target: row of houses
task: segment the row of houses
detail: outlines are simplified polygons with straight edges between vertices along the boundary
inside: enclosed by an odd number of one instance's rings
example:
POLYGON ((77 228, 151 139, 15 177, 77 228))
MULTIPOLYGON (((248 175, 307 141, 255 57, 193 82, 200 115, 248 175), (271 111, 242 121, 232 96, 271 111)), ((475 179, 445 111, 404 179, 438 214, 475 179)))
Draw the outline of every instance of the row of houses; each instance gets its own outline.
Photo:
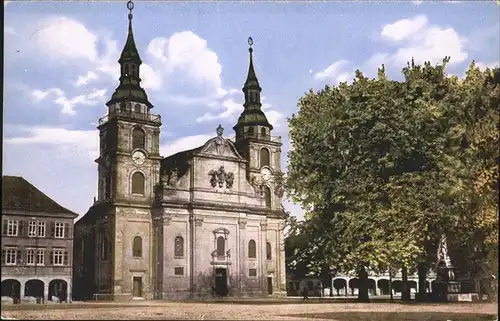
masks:
POLYGON ((2 235, 1 290, 2 302, 37 301, 70 301, 72 296, 73 227, 77 214, 61 206, 22 177, 10 176, 2 176, 2 235))

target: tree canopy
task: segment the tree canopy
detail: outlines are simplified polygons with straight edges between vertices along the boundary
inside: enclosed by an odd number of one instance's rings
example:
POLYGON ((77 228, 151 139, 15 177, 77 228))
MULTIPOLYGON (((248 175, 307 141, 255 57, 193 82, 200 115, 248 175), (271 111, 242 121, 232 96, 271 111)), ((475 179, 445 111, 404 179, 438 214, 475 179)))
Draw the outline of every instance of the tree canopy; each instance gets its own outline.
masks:
POLYGON ((431 263, 436 260, 436 247, 441 235, 447 235, 456 250, 468 247, 467 254, 481 252, 483 257, 497 253, 498 233, 498 217, 496 203, 498 188, 498 138, 500 83, 500 72, 498 68, 481 70, 472 62, 464 79, 444 73, 450 58, 444 58, 443 63, 434 66, 427 62, 423 66, 410 62, 402 71, 403 81, 388 80, 383 66, 379 69, 377 78, 369 79, 358 70, 352 84, 342 83, 337 86, 328 86, 317 92, 309 91, 298 101, 299 112, 289 118, 290 136, 292 148, 289 154, 287 189, 288 195, 306 209, 306 221, 302 229, 309 237, 308 259, 317 257, 321 266, 328 265, 344 271, 350 271, 368 268, 375 271, 386 270, 389 266, 411 268, 422 262, 431 263))

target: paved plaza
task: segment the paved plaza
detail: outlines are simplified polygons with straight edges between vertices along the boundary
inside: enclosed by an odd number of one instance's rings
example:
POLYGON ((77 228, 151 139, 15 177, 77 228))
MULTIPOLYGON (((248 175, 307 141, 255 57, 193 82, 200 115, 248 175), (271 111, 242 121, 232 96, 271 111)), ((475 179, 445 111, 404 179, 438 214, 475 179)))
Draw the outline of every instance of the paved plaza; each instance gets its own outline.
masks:
POLYGON ((82 303, 42 305, 30 305, 2 306, 2 317, 21 319, 50 319, 54 320, 69 319, 116 320, 120 319, 165 320, 295 320, 340 320, 344 321, 357 320, 375 321, 379 320, 440 321, 464 321, 483 320, 492 321, 497 319, 498 303, 423 304, 381 303, 357 303, 320 300, 312 300, 305 302, 295 299, 277 301, 264 300, 195 302, 139 301, 128 302, 82 303))

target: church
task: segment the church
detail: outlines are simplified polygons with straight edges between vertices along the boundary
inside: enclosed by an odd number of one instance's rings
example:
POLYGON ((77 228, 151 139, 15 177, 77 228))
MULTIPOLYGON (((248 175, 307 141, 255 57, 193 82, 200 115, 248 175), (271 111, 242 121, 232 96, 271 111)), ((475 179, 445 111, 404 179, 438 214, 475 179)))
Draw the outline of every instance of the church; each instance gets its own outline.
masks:
POLYGON ((133 2, 128 2, 128 35, 119 60, 120 68, 119 84, 108 103, 108 114, 98 121, 100 154, 96 160, 98 171, 98 195, 88 212, 75 224, 74 238, 73 294, 76 300, 93 299, 115 300, 148 299, 179 299, 213 297, 286 296, 284 237, 285 213, 282 205, 283 187, 281 165, 281 139, 271 135, 272 127, 261 108, 261 90, 253 64, 253 43, 249 37, 249 70, 243 89, 244 99, 243 110, 233 128, 235 139, 225 138, 222 126, 214 127, 214 137, 201 146, 166 157, 159 156, 161 117, 152 113, 153 106, 141 84, 140 72, 141 60, 134 41, 132 23, 133 2))

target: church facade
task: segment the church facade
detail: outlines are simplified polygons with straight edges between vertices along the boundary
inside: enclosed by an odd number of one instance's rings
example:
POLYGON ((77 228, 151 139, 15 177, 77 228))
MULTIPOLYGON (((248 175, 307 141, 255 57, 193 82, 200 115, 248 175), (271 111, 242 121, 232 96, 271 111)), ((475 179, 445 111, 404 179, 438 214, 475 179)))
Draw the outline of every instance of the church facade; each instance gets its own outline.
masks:
POLYGON ((221 125, 214 131, 214 137, 198 148, 184 151, 168 157, 161 157, 159 153, 161 117, 150 112, 153 107, 140 83, 140 57, 134 41, 132 26, 132 5, 129 1, 129 23, 127 40, 119 60, 121 70, 120 83, 107 104, 108 114, 99 120, 100 142, 100 154, 96 162, 98 166, 98 196, 90 210, 75 224, 73 284, 74 299, 180 299, 217 296, 286 296, 284 241, 284 211, 282 205, 283 190, 281 164, 281 140, 271 135, 272 127, 261 108, 261 91, 252 60, 253 50, 250 37, 250 60, 247 78, 243 88, 245 100, 243 111, 234 127, 235 139, 226 139, 221 125))

